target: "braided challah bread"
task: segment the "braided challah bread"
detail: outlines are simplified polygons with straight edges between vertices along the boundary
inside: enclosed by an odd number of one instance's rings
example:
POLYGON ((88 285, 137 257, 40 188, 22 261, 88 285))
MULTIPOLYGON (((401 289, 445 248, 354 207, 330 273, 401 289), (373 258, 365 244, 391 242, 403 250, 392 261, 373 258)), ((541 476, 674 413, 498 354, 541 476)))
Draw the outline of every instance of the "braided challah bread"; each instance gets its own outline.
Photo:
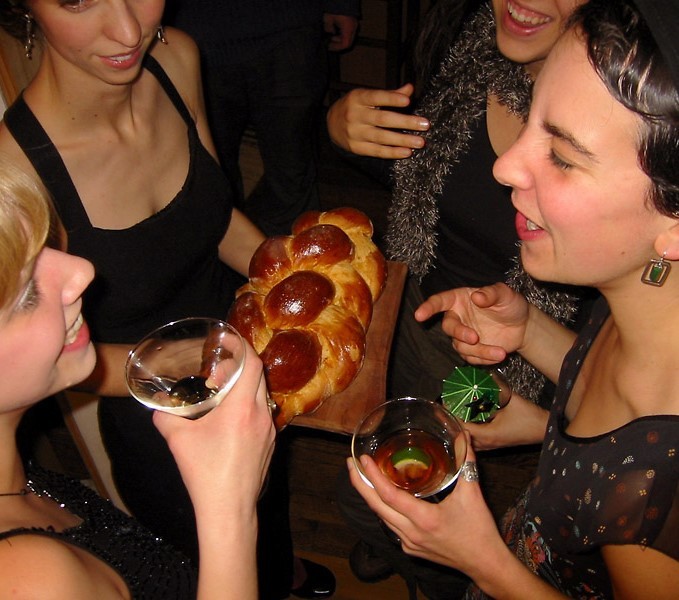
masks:
POLYGON ((295 416, 312 411, 328 397, 345 389, 358 373, 364 361, 366 333, 372 316, 373 303, 378 299, 385 285, 387 270, 385 259, 372 241, 373 227, 367 216, 351 207, 324 212, 309 212, 302 215, 293 224, 292 235, 270 237, 255 251, 249 267, 249 282, 238 290, 227 319, 255 349, 263 360, 269 394, 276 403, 275 422, 280 430, 295 416))

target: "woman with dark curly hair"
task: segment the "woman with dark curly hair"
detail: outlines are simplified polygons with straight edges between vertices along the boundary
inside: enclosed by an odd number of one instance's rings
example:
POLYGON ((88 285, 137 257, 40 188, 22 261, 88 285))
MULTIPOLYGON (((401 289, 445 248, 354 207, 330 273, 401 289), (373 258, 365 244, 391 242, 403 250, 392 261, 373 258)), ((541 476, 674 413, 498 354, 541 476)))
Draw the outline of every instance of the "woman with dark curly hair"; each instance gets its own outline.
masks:
POLYGON ((498 530, 481 495, 473 450, 469 450, 458 485, 440 505, 423 502, 392 486, 368 456, 361 459, 375 488, 365 485, 350 464, 352 482, 371 507, 400 538, 405 552, 462 570, 474 581, 467 597, 524 598, 674 598, 679 587, 679 512, 676 507, 679 488, 679 378, 675 363, 679 343, 672 333, 679 325, 679 279, 670 272, 679 255, 679 6, 671 0, 591 0, 577 12, 537 78, 529 119, 517 142, 494 164, 497 181, 511 187, 523 265, 531 275, 541 280, 595 287, 602 295, 578 337, 503 284, 479 288, 460 288, 432 296, 418 311, 422 319, 442 310, 444 330, 453 337, 456 350, 471 363, 488 364, 503 360, 508 352, 518 351, 558 385, 553 405, 538 419, 525 419, 527 402, 513 397, 503 414, 486 427, 497 446, 543 441, 537 475, 498 530))

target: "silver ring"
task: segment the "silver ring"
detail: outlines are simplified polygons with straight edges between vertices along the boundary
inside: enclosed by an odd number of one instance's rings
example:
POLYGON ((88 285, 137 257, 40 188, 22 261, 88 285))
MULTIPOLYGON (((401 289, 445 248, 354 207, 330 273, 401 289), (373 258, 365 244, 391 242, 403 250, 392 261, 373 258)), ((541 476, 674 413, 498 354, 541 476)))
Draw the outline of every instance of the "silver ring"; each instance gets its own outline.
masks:
POLYGON ((272 413, 277 409, 277 405, 275 401, 267 394, 266 399, 268 408, 272 413))
POLYGON ((461 472, 465 481, 470 482, 475 482, 479 481, 479 476, 476 463, 472 461, 465 461, 461 468, 461 472))

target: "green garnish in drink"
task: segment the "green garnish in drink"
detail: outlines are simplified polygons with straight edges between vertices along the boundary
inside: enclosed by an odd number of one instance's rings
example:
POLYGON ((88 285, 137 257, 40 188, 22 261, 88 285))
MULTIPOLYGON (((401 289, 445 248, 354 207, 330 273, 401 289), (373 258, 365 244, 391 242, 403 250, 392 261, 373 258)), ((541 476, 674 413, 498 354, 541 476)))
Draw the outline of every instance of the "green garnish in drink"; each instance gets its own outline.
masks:
POLYGON ((431 464, 431 459, 430 455, 420 448, 412 446, 408 446, 394 453, 391 457, 391 462, 395 469, 401 471, 412 467, 422 469, 427 469, 431 464))

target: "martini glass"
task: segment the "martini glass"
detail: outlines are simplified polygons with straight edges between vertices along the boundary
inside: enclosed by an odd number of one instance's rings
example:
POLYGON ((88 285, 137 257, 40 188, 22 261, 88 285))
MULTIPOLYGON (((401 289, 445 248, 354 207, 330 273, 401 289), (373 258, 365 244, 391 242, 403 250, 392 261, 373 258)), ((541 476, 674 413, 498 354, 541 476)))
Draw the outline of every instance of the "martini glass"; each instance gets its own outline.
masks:
POLYGON ((245 358, 245 342, 233 327, 217 319, 193 317, 172 322, 158 328, 144 337, 129 354, 125 369, 127 385, 132 396, 147 407, 193 419, 200 417, 218 405, 233 387, 243 370, 245 358))
POLYGON ((429 498, 451 487, 456 481, 465 458, 467 445, 461 422, 439 404, 419 398, 405 397, 388 401, 377 407, 365 417, 355 430, 351 446, 353 460, 360 475, 367 484, 372 486, 358 458, 365 454, 372 457, 382 472, 397 486, 420 498, 429 498))

